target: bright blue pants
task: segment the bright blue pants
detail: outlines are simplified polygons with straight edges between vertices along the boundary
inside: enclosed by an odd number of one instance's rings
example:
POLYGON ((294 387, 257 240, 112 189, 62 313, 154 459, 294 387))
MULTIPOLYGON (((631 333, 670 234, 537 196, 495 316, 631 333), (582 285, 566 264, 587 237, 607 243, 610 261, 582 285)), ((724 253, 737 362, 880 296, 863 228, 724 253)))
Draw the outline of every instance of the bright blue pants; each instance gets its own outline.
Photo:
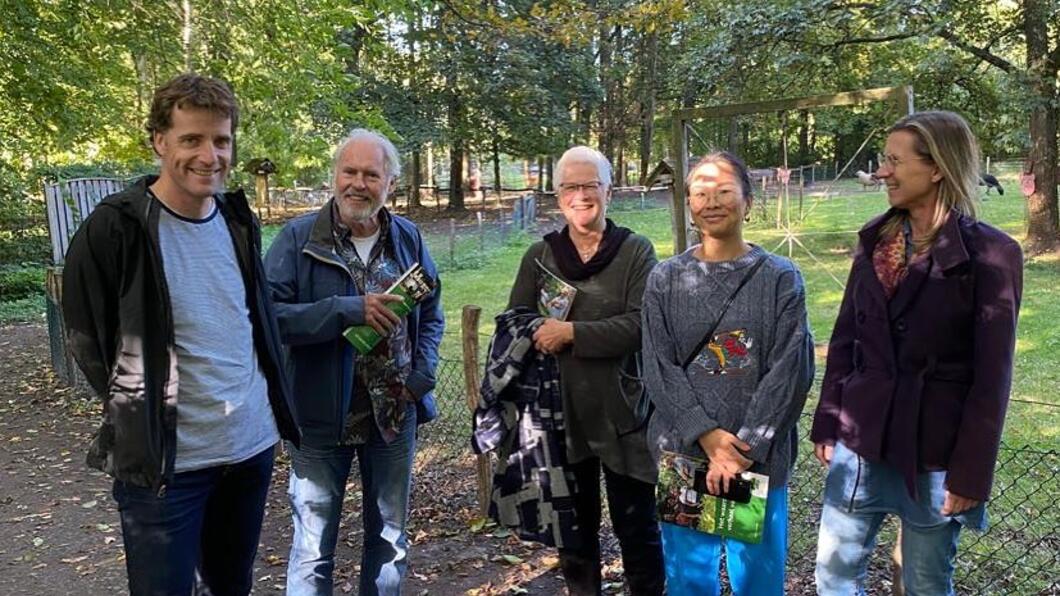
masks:
POLYGON ((661 523, 668 596, 711 596, 721 594, 719 574, 721 554, 724 547, 727 560, 727 571, 734 596, 760 596, 783 595, 784 589, 787 542, 788 502, 787 487, 781 487, 768 491, 765 523, 762 540, 759 544, 752 544, 733 539, 722 538, 668 523, 661 523))

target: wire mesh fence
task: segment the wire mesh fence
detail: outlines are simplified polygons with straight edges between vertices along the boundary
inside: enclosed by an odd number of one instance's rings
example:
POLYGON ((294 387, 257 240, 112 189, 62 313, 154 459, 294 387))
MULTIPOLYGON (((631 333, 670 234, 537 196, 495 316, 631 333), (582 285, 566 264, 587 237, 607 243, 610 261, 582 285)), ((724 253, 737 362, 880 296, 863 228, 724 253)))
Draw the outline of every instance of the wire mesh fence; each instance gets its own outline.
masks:
POLYGON ((511 244, 533 227, 503 220, 458 223, 454 220, 448 222, 442 221, 424 234, 425 243, 440 272, 444 272, 467 269, 477 269, 485 265, 498 252, 511 244))
MULTIPOLYGON (((1060 450, 1003 444, 1000 451, 992 500, 989 505, 990 527, 985 533, 962 531, 955 576, 957 593, 966 594, 1060 594, 1060 511, 1055 506, 1056 495, 1060 494, 1060 450)), ((468 492, 474 491, 473 461, 470 457, 471 416, 465 392, 462 361, 444 358, 439 364, 436 394, 440 417, 420 428, 420 457, 467 467, 468 492)), ((808 441, 801 442, 796 465, 789 486, 789 536, 788 569, 792 576, 811 577, 813 573, 819 520, 826 471, 814 457, 808 441)), ((871 578, 889 575, 889 560, 896 536, 897 524, 892 518, 880 533, 871 578)), ((800 436, 808 437, 811 415, 807 413, 799 419, 800 436)))

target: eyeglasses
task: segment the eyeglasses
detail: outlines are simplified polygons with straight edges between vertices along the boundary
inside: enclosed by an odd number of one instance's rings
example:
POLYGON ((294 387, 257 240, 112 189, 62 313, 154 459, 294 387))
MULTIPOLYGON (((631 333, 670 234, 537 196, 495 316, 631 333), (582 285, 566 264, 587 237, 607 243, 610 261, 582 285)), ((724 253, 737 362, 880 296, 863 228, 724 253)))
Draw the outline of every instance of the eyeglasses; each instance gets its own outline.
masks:
POLYGON ((742 198, 742 194, 731 188, 721 188, 709 192, 703 189, 697 189, 690 192, 689 196, 691 200, 700 203, 706 202, 709 197, 713 197, 717 203, 730 203, 742 198))
POLYGON ((588 194, 597 192, 602 187, 602 183, 599 181, 591 181, 584 183, 564 183, 559 185, 559 191, 561 194, 568 195, 573 194, 580 190, 588 194))
POLYGON ((900 165, 908 161, 923 161, 931 158, 920 156, 916 156, 904 158, 899 158, 892 154, 879 153, 881 154, 877 154, 877 162, 881 168, 884 165, 889 166, 892 170, 897 168, 900 165))

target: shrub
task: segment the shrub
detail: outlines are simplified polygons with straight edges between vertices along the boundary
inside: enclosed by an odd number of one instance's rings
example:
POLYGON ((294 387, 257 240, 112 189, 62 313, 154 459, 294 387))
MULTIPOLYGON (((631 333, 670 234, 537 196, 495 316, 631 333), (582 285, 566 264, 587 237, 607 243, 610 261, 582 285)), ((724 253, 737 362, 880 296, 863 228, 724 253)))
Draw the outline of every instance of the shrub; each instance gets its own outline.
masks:
POLYGON ((39 266, 1 266, 0 271, 0 302, 7 302, 44 295, 45 269, 39 266))

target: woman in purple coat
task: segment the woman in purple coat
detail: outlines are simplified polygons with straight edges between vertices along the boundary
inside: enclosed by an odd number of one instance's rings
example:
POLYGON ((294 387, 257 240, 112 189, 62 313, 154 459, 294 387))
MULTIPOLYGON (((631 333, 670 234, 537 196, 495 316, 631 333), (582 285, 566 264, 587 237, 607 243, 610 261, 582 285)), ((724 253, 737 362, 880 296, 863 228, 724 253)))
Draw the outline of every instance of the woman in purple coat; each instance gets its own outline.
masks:
POLYGON ((820 595, 863 594, 867 560, 884 517, 890 513, 900 517, 902 528, 903 581, 909 594, 953 594, 953 564, 960 528, 985 529, 985 502, 989 496, 1011 381, 1016 325, 1022 290, 1022 256, 1019 244, 999 230, 975 219, 979 156, 977 143, 965 120, 952 112, 930 111, 906 116, 891 128, 877 174, 886 184, 891 209, 863 227, 828 353, 826 371, 811 434, 817 458, 828 468, 817 555, 816 580, 820 595))

